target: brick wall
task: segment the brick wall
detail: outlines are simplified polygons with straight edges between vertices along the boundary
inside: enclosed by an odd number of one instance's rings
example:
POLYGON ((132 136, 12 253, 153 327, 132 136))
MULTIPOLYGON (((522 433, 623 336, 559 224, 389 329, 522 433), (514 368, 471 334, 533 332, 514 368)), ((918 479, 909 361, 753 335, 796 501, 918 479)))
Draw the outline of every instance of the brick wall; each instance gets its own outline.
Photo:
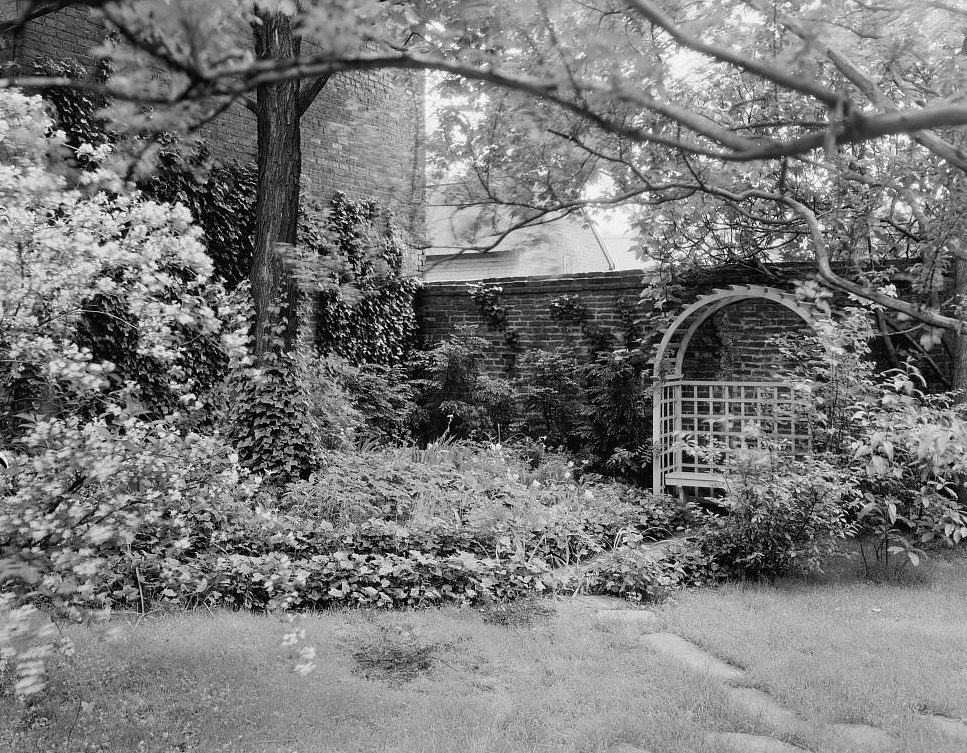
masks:
MULTIPOLYGON (((635 270, 526 278, 498 278, 481 281, 501 287, 500 304, 507 309, 507 327, 519 335, 515 344, 506 343, 505 332, 493 331, 468 293, 467 282, 435 282, 426 284, 416 299, 421 347, 431 347, 453 334, 459 325, 477 326, 478 334, 493 343, 485 359, 486 370, 495 376, 512 372, 517 355, 528 349, 565 350, 584 360, 589 354, 587 340, 577 323, 555 321, 551 315, 551 301, 564 295, 577 296, 577 301, 588 309, 590 324, 611 330, 613 347, 623 347, 627 328, 624 317, 643 313, 638 299, 642 289, 643 274, 635 270)), ((725 307, 703 324, 693 337, 684 365, 685 374, 695 379, 771 379, 782 365, 769 340, 788 331, 803 331, 805 325, 799 317, 781 305, 765 300, 748 300, 725 307)), ((789 262, 767 272, 746 268, 721 268, 696 286, 695 292, 700 295, 735 284, 758 284, 790 290, 795 280, 810 277, 811 265, 789 262)), ((881 368, 888 366, 877 340, 873 341, 873 356, 881 368)), ((849 305, 844 298, 839 305, 849 305)))
POLYGON ((749 299, 727 306, 706 320, 693 335, 683 363, 683 374, 686 379, 705 380, 736 380, 771 381, 787 366, 771 342, 773 338, 789 333, 806 333, 809 327, 801 318, 784 306, 768 300, 749 299))
POLYGON ((577 296, 577 301, 588 310, 590 325, 609 329, 614 335, 614 347, 622 347, 626 328, 621 315, 637 312, 643 274, 637 271, 618 271, 535 278, 498 278, 485 281, 490 285, 500 285, 500 304, 507 307, 507 328, 518 334, 515 344, 506 343, 505 333, 492 330, 469 295, 467 283, 441 282, 427 284, 418 295, 417 306, 422 344, 427 348, 447 338, 461 325, 477 326, 479 335, 491 341, 493 346, 486 358, 487 369, 492 373, 505 373, 512 368, 517 354, 536 347, 547 350, 562 349, 586 359, 589 353, 588 345, 579 323, 556 321, 551 316, 551 301, 565 295, 577 296))
MULTIPOLYGON (((383 71, 334 75, 302 119, 303 187, 306 194, 327 201, 338 189, 357 199, 374 199, 394 213, 406 238, 420 242, 425 236, 425 142, 424 123, 425 77, 420 73, 383 71)), ((75 58, 89 67, 94 61, 89 52, 101 37, 104 31, 85 8, 68 8, 30 23, 12 46, 0 51, 3 61, 15 60, 23 66, 40 57, 75 58)), ((254 161, 256 153, 256 126, 254 114, 239 103, 201 130, 218 157, 228 160, 254 161)), ((0 0, 0 18, 12 18, 25 3, 21 0, 0 0)), ((242 43, 249 44, 246 29, 238 30, 242 43)))

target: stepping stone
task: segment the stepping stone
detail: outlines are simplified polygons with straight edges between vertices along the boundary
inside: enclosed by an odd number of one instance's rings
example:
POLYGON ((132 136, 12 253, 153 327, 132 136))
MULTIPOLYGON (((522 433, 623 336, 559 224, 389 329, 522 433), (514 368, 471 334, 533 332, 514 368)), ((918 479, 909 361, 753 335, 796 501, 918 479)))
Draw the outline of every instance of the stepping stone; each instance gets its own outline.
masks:
POLYGON ((772 696, 758 689, 746 687, 728 687, 726 691, 729 699, 744 710, 746 714, 756 720, 760 721, 777 730, 792 733, 802 728, 806 721, 793 711, 779 704, 772 696))
POLYGON ((739 733, 713 733, 706 735, 706 742, 739 753, 805 753, 804 749, 769 736, 754 735, 739 733))
POLYGON ((857 748, 864 747, 869 750, 878 753, 895 750, 899 746, 899 741, 891 735, 880 729, 867 724, 851 723, 830 725, 832 729, 840 739, 857 748))
POLYGON ((694 644, 676 635, 668 633, 654 633, 642 636, 639 640, 642 644, 664 654, 672 656, 680 661, 690 668, 722 682, 735 682, 741 680, 745 677, 744 671, 715 657, 694 644))
POLYGON ((657 627, 660 621, 655 613, 647 610, 639 610, 627 609, 619 610, 614 609, 610 610, 600 610, 596 612, 595 616, 598 621, 612 625, 623 625, 639 627, 647 629, 657 627))
POLYGON ((967 743, 967 724, 959 720, 936 714, 920 714, 921 718, 927 720, 944 734, 950 737, 967 743))

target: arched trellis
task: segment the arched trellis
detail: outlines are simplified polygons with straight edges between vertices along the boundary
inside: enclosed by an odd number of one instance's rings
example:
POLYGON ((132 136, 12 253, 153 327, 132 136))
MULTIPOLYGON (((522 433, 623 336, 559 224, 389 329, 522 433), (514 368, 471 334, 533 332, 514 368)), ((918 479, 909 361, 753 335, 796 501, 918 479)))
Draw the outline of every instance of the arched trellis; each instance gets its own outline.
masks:
POLYGON ((658 346, 653 373, 655 388, 653 429, 654 453, 654 491, 661 494, 667 487, 686 488, 714 488, 724 485, 724 478, 716 469, 712 458, 686 452, 680 441, 684 435, 692 435, 702 446, 732 448, 745 446, 751 424, 764 433, 780 436, 798 454, 808 451, 810 444, 808 428, 796 413, 792 386, 784 382, 750 381, 687 380, 684 376, 684 360, 693 336, 710 317, 726 307, 750 299, 771 301, 792 311, 808 325, 813 325, 812 311, 793 296, 776 289, 755 285, 736 285, 701 297, 682 311, 671 324, 658 346))

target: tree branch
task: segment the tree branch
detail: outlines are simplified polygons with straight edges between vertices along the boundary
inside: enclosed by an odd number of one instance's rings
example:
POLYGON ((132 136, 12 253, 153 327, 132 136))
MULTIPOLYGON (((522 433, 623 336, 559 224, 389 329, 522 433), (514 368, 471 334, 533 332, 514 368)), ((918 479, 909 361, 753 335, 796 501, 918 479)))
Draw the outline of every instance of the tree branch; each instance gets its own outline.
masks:
MULTIPOLYGON (((817 38, 794 19, 785 14, 776 16, 780 23, 792 33, 821 52, 849 82, 853 84, 877 108, 899 113, 899 107, 880 89, 878 85, 843 53, 830 45, 817 38)), ((967 171, 967 154, 936 134, 928 131, 910 133, 911 138, 917 143, 961 170, 967 171)), ((755 2, 749 2, 751 6, 762 12, 755 2)))
POLYGON ((45 2, 38 0, 31 0, 24 8, 16 18, 11 20, 0 21, 0 37, 19 33, 29 22, 43 17, 71 6, 84 6, 92 8, 97 8, 106 4, 110 0, 52 0, 45 2))
POLYGON ((298 113, 300 117, 305 113, 328 83, 332 74, 328 73, 316 77, 302 88, 299 93, 298 104, 298 113))
POLYGON ((660 28, 682 45, 694 51, 756 75, 789 90, 800 92, 821 101, 831 109, 835 109, 842 101, 842 97, 830 89, 812 80, 791 74, 729 49, 705 42, 685 33, 672 19, 650 0, 626 0, 626 4, 641 17, 660 28))

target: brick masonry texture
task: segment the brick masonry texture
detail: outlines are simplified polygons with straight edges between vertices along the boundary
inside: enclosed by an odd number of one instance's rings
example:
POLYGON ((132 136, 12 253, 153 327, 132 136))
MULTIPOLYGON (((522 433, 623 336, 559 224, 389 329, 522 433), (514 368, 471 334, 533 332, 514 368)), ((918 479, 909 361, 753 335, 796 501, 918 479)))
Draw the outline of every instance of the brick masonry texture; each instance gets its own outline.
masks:
MULTIPOLYGON (((555 321, 551 316, 551 301, 564 295, 576 295, 589 312, 590 324, 610 329, 614 348, 623 347, 627 328, 622 314, 630 309, 637 316, 644 313, 639 299, 643 286, 643 274, 638 271, 615 271, 545 277, 488 279, 480 282, 501 286, 500 304, 507 309, 508 327, 520 335, 514 346, 507 343, 502 332, 492 331, 469 294, 467 282, 436 282, 427 284, 417 296, 420 346, 431 347, 453 334, 458 326, 475 326, 478 334, 493 343, 484 361, 485 370, 494 376, 512 373, 517 356, 529 349, 561 350, 585 361, 589 355, 586 339, 577 324, 555 321)), ((685 374, 695 379, 771 380, 782 366, 772 340, 777 335, 807 331, 799 317, 781 305, 763 300, 749 300, 725 307, 702 326, 694 336, 684 363, 685 374)), ((786 263, 766 270, 739 266, 720 268, 693 289, 698 296, 733 285, 756 284, 791 290, 797 280, 814 278, 814 267, 807 263, 786 263)), ((873 342, 873 357, 880 369, 889 367, 878 339, 873 342)), ((836 306, 851 305, 845 297, 836 297, 836 306)), ((942 354, 934 353, 942 366, 946 366, 942 354)))
POLYGON ((774 338, 785 335, 806 334, 809 326, 794 313, 782 305, 770 301, 750 299, 726 307, 705 321, 694 334, 685 355, 682 372, 686 379, 705 380, 721 380, 770 381, 791 365, 784 363, 773 342, 774 338))
POLYGON ((607 328, 614 333, 616 348, 624 341, 625 326, 622 321, 622 310, 637 311, 643 275, 636 271, 620 271, 549 277, 521 278, 498 278, 486 280, 487 284, 501 286, 500 305, 507 307, 507 328, 518 333, 519 338, 513 346, 506 342, 504 333, 489 328, 476 303, 469 297, 467 284, 463 282, 430 283, 420 291, 417 300, 421 345, 430 347, 446 339, 460 326, 476 326, 478 335, 489 340, 493 346, 485 356, 484 366, 492 375, 511 371, 517 355, 529 349, 562 350, 585 360, 590 353, 579 323, 556 321, 551 316, 551 302, 562 295, 577 295, 579 303, 588 309, 590 325, 607 328))
MULTIPOLYGON (((325 202, 338 190, 356 199, 374 199, 393 213, 405 239, 420 244, 425 236, 425 79, 422 74, 378 71, 334 75, 302 119, 303 187, 305 194, 325 202)), ((89 52, 103 36, 103 29, 85 8, 68 8, 30 23, 14 44, 0 51, 0 62, 15 60, 24 67, 38 58, 74 58, 89 68, 94 61, 89 52)), ((255 161, 256 152, 256 125, 254 113, 238 103, 202 130, 201 135, 209 142, 216 156, 223 160, 255 161)), ((23 0, 0 0, 0 18, 13 17, 24 4, 23 0)), ((245 30, 240 28, 240 40, 249 43, 245 30)))

